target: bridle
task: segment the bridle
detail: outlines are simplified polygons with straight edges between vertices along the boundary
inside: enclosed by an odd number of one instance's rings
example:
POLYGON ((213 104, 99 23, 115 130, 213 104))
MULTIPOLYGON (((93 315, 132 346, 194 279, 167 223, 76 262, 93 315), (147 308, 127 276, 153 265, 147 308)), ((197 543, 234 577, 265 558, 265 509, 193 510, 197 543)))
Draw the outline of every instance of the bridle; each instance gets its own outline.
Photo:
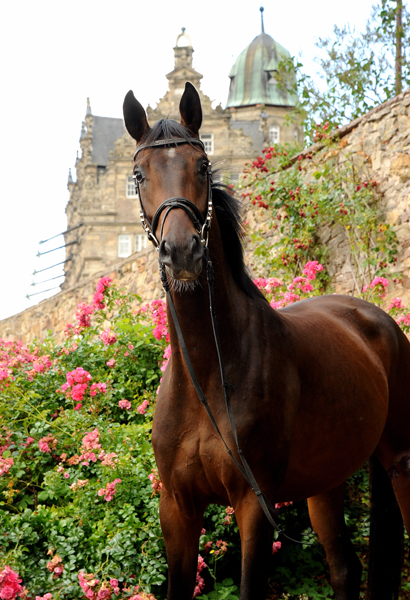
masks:
MULTIPOLYGON (((160 204, 154 215, 151 224, 146 214, 142 201, 139 183, 135 173, 133 176, 140 205, 140 220, 149 240, 152 241, 158 253, 162 238, 164 225, 166 218, 172 209, 180 209, 184 210, 192 222, 200 238, 202 244, 207 248, 210 227, 212 218, 212 176, 211 163, 209 163, 207 170, 207 185, 208 189, 207 198, 207 213, 204 219, 201 212, 195 204, 189 200, 183 197, 174 197, 167 199, 160 204), (165 209, 166 211, 162 221, 159 239, 154 235, 157 228, 160 216, 165 209)), ((190 137, 188 138, 172 138, 139 145, 134 155, 134 162, 139 152, 145 149, 177 145, 186 143, 199 145, 205 153, 205 148, 203 143, 199 138, 190 137)))
MULTIPOLYGON (((232 432, 240 461, 236 459, 221 433, 217 423, 197 378, 187 349, 171 293, 164 264, 159 260, 159 268, 162 285, 167 295, 168 302, 182 353, 193 385, 199 398, 223 444, 239 470, 256 495, 262 509, 269 522, 277 532, 291 541, 305 545, 314 545, 310 542, 302 542, 289 537, 278 527, 271 514, 275 508, 259 487, 251 469, 240 448, 236 424, 230 400, 229 389, 235 389, 226 379, 216 318, 214 294, 214 272, 209 253, 208 242, 212 216, 212 180, 211 163, 209 163, 207 173, 208 196, 207 201, 207 213, 205 217, 194 203, 183 197, 173 197, 162 202, 156 211, 151 223, 146 215, 141 196, 139 183, 134 173, 135 184, 140 204, 140 217, 142 225, 149 239, 159 252, 165 220, 171 210, 176 209, 183 209, 191 220, 197 232, 204 247, 204 258, 206 265, 210 309, 212 326, 219 364, 222 386, 226 408, 232 432), (166 209, 161 226, 160 239, 156 238, 155 234, 160 216, 166 209)), ((139 152, 147 148, 153 148, 187 143, 200 145, 205 153, 205 148, 203 142, 197 138, 172 138, 139 145, 134 155, 134 161, 139 152)))

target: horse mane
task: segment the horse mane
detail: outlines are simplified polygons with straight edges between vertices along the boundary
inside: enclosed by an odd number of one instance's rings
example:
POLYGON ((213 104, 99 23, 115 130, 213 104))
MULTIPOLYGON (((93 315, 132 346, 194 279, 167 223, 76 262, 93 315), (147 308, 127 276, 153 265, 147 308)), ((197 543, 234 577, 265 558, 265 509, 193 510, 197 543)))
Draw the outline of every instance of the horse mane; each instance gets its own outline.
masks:
MULTIPOLYGON (((264 296, 253 282, 248 273, 244 262, 243 247, 242 243, 244 235, 244 231, 242 223, 242 204, 233 194, 230 188, 221 182, 214 182, 212 186, 212 199, 220 230, 224 253, 234 279, 239 288, 249 297, 253 299, 259 298, 266 300, 264 296)), ((150 144, 160 139, 166 139, 177 137, 185 139, 189 144, 193 134, 181 124, 171 119, 160 119, 147 133, 139 143, 150 144)))
POLYGON ((212 199, 220 230, 222 243, 225 256, 235 281, 239 288, 249 297, 253 299, 260 298, 266 300, 266 298, 253 282, 248 273, 244 262, 243 247, 242 243, 244 235, 244 231, 242 221, 242 212, 243 208, 242 204, 232 193, 229 187, 220 182, 212 183, 212 199))

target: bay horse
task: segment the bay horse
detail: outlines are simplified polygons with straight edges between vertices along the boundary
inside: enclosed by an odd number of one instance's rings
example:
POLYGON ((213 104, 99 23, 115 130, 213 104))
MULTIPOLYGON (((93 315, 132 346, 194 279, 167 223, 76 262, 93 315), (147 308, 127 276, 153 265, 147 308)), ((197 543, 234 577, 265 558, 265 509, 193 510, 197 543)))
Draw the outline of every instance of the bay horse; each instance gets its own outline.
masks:
POLYGON ((372 507, 367 596, 369 600, 397 599, 401 565, 402 518, 410 534, 410 344, 400 328, 383 310, 360 299, 341 295, 329 295, 301 301, 279 310, 273 310, 246 273, 242 251, 239 201, 220 184, 212 183, 210 163, 199 137, 202 115, 200 96, 188 81, 180 102, 181 123, 162 119, 150 129, 144 109, 130 90, 124 100, 124 117, 127 130, 137 143, 134 166, 144 228, 156 245, 164 283, 170 287, 167 306, 172 353, 159 390, 152 434, 154 452, 163 487, 160 502, 160 518, 168 562, 168 600, 192 600, 196 576, 199 540, 205 508, 211 503, 233 506, 241 537, 241 600, 265 600, 273 535, 257 496, 233 460, 240 462, 239 446, 263 495, 273 504, 307 498, 311 524, 326 552, 335 600, 359 600, 362 567, 348 536, 343 513, 344 482, 369 459, 372 466, 372 507), (225 381, 221 384, 220 364, 209 306, 210 283, 206 273, 204 257, 212 263, 214 270, 214 302, 225 381), (200 399, 192 371, 232 455, 228 454, 200 399), (224 389, 228 387, 238 446, 226 406, 224 389), (175 322, 174 306, 179 324, 175 322))

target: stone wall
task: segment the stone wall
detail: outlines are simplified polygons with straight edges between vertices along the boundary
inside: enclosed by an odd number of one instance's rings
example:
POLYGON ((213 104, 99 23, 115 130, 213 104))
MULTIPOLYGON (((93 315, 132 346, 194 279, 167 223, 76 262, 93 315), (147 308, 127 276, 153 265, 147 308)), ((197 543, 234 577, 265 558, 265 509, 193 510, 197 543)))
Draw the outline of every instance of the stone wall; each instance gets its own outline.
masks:
MULTIPOLYGON (((338 142, 332 150, 332 159, 336 159, 339 164, 347 160, 352 161, 367 180, 376 180, 381 197, 380 206, 382 218, 394 227, 399 243, 398 262, 391 268, 402 280, 401 285, 390 282, 385 300, 386 304, 394 297, 400 296, 406 306, 410 306, 410 88, 400 95, 390 100, 339 130, 338 135, 338 142)), ((349 243, 344 228, 330 225, 319 231, 319 240, 328 247, 327 268, 335 292, 345 294, 357 293, 350 263, 349 243)), ((266 226, 266 210, 257 210, 249 204, 246 215, 250 231, 261 230, 266 237, 271 233, 266 226)), ((318 153, 330 152, 328 148, 317 144, 303 152, 302 156, 313 153, 316 160, 318 153)), ((251 247, 247 252, 248 265, 252 260, 251 247)), ((307 180, 313 179, 313 173, 308 171, 307 180)))
POLYGON ((100 278, 106 275, 110 276, 119 288, 124 288, 127 292, 138 294, 145 302, 160 298, 164 296, 160 281, 158 271, 157 253, 152 246, 124 260, 118 262, 109 269, 96 274, 83 282, 59 293, 20 313, 0 321, 0 338, 6 339, 10 338, 19 339, 26 343, 31 342, 35 339, 43 341, 50 329, 57 341, 61 341, 66 323, 75 321, 75 312, 78 304, 83 301, 90 303, 95 292, 96 285, 100 278))
MULTIPOLYGON (((410 306, 410 89, 351 123, 339 131, 340 162, 349 156, 359 165, 365 166, 368 172, 368 179, 377 179, 382 196, 380 208, 387 222, 394 226, 399 242, 399 255, 394 270, 399 273, 402 280, 401 284, 389 285, 386 303, 393 297, 401 296, 405 305, 410 306)), ((77 304, 82 301, 90 302, 94 293, 96 284, 100 277, 108 275, 121 287, 140 295, 145 302, 163 296, 158 273, 156 251, 150 247, 124 260, 119 261, 109 268, 94 275, 82 283, 69 288, 29 309, 0 322, 0 338, 12 337, 27 342, 37 339, 42 341, 50 328, 59 341, 67 322, 73 321, 77 304)), ((322 240, 329 248, 327 268, 332 278, 332 285, 337 293, 351 293, 354 287, 349 259, 348 244, 344 231, 334 227, 328 227, 320 232, 322 240)), ((250 204, 246 216, 251 230, 263 230, 269 235, 266 225, 266 211, 256 211, 250 204)), ((306 150, 304 154, 327 151, 318 145, 306 150)), ((251 248, 247 247, 247 263, 252 264, 251 248)))

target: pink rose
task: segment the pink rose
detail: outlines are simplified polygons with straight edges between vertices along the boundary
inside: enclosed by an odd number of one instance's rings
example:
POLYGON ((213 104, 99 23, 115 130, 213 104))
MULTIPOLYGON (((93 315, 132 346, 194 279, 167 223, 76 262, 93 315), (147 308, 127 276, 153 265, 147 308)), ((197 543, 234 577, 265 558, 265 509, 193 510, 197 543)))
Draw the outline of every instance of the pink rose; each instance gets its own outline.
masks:
POLYGON ((121 399, 118 404, 120 408, 128 410, 132 409, 131 408, 131 403, 130 401, 126 399, 121 399))
POLYGON ((274 554, 278 552, 280 550, 281 546, 281 542, 279 541, 275 542, 274 542, 272 546, 272 554, 274 554))

